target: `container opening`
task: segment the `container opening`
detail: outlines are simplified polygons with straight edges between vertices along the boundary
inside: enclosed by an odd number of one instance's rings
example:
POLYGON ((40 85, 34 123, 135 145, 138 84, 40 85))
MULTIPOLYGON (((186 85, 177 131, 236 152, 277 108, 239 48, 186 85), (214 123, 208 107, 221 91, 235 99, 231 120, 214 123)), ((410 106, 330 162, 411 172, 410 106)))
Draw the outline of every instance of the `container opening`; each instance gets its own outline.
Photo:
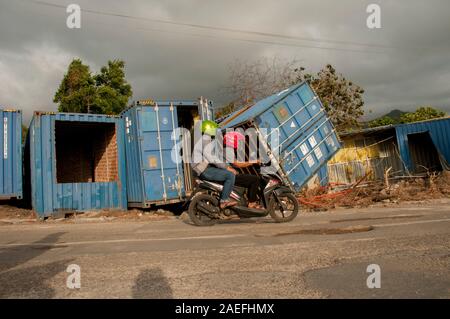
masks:
POLYGON ((118 162, 116 128, 114 123, 94 123, 63 121, 55 121, 56 174, 57 183, 80 183, 103 182, 110 182, 118 180, 118 162))
MULTIPOLYGON (((177 116, 179 128, 180 127, 188 129, 191 133, 191 142, 190 140, 191 151, 192 153, 194 142, 194 125, 196 121, 200 119, 199 111, 197 106, 184 106, 182 107, 177 107, 177 116)), ((185 185, 185 191, 188 196, 192 192, 194 185, 195 180, 193 176, 193 172, 191 166, 188 161, 183 161, 183 169, 185 185)), ((183 158, 186 156, 190 156, 190 154, 182 154, 183 158)), ((183 149, 186 149, 187 145, 183 145, 183 149)))
POLYGON ((421 174, 427 173, 431 171, 442 171, 442 167, 440 161, 437 149, 428 131, 426 132, 416 133, 412 134, 408 134, 408 143, 410 152, 414 165, 414 173, 421 174))
POLYGON ((180 107, 177 107, 177 113, 178 123, 179 127, 187 128, 189 130, 193 129, 195 120, 200 120, 199 110, 198 112, 198 106, 184 106, 180 107))

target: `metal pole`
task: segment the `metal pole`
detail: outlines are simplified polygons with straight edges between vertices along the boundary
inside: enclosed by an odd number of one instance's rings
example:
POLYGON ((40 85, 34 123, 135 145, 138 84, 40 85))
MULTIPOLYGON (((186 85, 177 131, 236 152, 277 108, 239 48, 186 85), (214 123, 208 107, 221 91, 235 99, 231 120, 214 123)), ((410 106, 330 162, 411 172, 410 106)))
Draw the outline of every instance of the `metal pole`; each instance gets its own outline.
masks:
POLYGON ((163 198, 166 202, 167 198, 166 188, 165 179, 164 168, 162 152, 161 137, 159 119, 159 108, 157 103, 155 103, 155 107, 157 127, 157 135, 159 147, 160 160, 161 170, 161 175, 163 186, 163 198))
MULTIPOLYGON (((179 169, 178 153, 177 146, 177 140, 175 135, 174 138, 174 146, 176 154, 175 153, 176 158, 177 184, 177 188, 179 197, 181 200, 181 181, 179 169)), ((173 134, 175 134, 174 112, 174 110, 173 104, 171 101, 170 106, 171 116, 172 122, 173 134)))

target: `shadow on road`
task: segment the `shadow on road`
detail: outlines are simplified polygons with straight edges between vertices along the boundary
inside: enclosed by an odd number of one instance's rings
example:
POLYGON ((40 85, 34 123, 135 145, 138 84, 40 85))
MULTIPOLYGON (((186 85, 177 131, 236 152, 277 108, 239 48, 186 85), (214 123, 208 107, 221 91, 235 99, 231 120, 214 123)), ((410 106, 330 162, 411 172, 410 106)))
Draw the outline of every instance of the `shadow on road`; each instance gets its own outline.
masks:
POLYGON ((132 292, 132 297, 135 299, 166 299, 173 298, 172 291, 168 281, 165 277, 162 271, 158 268, 154 268, 152 269, 147 269, 141 272, 138 276, 133 287, 132 292))
POLYGON ((58 232, 49 235, 29 245, 12 246, 5 248, 0 248, 0 272, 2 272, 20 265, 44 253, 52 248, 53 244, 57 243, 58 239, 65 233, 63 232, 58 232))
MULTIPOLYGON (((51 298, 55 297, 55 289, 52 287, 46 282, 58 274, 65 271, 68 265, 72 263, 72 260, 63 260, 42 265, 10 270, 0 273, 0 298, 51 298)), ((61 285, 65 287, 66 282, 61 280, 61 285)))
MULTIPOLYGON (((25 263, 50 250, 53 246, 64 233, 58 232, 47 236, 29 245, 15 246, 0 249, 0 298, 52 298, 55 294, 54 290, 45 282, 59 273, 65 271, 67 266, 71 263, 71 260, 65 260, 34 266, 16 269, 13 269, 25 263)), ((60 284, 64 285, 65 281, 60 284)))

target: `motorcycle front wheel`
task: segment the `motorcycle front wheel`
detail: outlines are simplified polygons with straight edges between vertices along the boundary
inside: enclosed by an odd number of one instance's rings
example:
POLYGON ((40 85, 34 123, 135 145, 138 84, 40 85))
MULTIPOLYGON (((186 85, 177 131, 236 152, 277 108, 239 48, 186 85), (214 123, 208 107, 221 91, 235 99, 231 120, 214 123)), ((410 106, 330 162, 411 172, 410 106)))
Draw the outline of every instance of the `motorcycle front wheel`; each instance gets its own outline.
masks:
POLYGON ((199 194, 193 198, 189 206, 188 211, 189 216, 191 220, 195 225, 200 226, 211 226, 215 224, 217 220, 209 216, 201 209, 207 209, 210 207, 218 207, 219 204, 217 199, 210 195, 206 194, 199 194))
POLYGON ((299 208, 299 204, 295 196, 291 193, 288 193, 272 197, 272 202, 270 210, 270 215, 275 221, 279 223, 284 222, 289 222, 293 220, 298 214, 299 208))

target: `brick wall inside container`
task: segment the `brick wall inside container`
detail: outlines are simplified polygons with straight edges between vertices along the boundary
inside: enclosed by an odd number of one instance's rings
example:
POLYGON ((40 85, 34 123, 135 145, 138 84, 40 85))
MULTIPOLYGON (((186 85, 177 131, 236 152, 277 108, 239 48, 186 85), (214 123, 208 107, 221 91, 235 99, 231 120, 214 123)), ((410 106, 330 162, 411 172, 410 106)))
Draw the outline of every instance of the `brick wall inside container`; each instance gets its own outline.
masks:
POLYGON ((101 132, 104 138, 100 138, 95 141, 93 146, 94 154, 94 177, 96 182, 103 182, 114 181, 118 179, 117 145, 116 130, 114 129, 110 129, 103 132, 101 132))
POLYGON ((118 177, 117 141, 115 124, 111 123, 93 123, 56 121, 55 128, 57 179, 57 183, 75 183, 98 182, 105 182, 116 181, 118 177))

